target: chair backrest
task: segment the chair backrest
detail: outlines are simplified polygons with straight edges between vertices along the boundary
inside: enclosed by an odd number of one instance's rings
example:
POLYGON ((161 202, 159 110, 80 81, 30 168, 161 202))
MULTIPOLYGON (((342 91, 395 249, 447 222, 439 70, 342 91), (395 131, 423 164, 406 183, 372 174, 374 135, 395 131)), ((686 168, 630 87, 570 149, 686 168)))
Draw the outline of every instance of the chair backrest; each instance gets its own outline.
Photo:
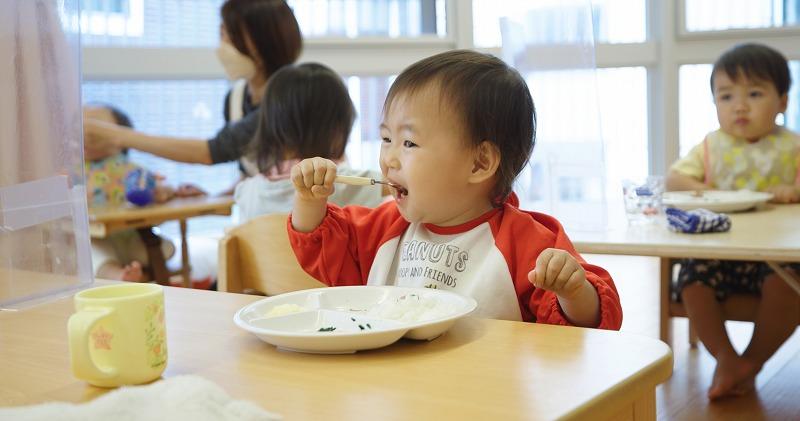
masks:
POLYGON ((220 242, 219 259, 218 290, 230 292, 242 292, 247 289, 254 289, 270 296, 303 289, 324 287, 325 285, 310 276, 299 265, 289 243, 286 225, 288 214, 278 213, 260 216, 230 230, 220 242))

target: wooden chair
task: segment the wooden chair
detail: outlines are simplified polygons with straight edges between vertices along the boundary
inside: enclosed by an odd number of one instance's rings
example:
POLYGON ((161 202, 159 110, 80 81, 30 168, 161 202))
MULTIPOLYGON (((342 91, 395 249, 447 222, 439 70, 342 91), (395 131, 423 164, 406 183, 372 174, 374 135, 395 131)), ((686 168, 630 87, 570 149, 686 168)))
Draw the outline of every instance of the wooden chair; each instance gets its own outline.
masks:
POLYGON ((252 289, 270 296, 303 289, 317 288, 326 286, 305 272, 299 265, 289 243, 286 226, 288 214, 275 214, 263 215, 232 229, 220 240, 219 257, 218 290, 239 293, 252 289))

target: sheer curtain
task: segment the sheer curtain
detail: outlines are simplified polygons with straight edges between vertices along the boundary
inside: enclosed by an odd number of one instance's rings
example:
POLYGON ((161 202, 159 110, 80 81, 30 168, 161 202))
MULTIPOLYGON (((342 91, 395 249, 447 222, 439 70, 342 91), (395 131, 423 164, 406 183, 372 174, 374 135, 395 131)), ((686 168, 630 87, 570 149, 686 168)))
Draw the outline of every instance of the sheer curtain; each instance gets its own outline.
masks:
POLYGON ((513 15, 501 18, 502 49, 504 60, 519 70, 529 85, 537 111, 537 140, 530 163, 517 182, 516 188, 523 208, 543 211, 555 215, 567 228, 600 229, 607 223, 605 150, 601 129, 595 62, 595 42, 593 32, 592 4, 589 0, 544 1, 522 2, 513 15))
POLYGON ((91 281, 85 192, 83 185, 78 60, 78 25, 69 26, 78 16, 77 0, 0 0, 0 67, 0 144, 0 307, 44 297, 56 291, 68 289, 91 281), (37 272, 66 275, 51 283, 52 278, 23 275, 37 272))

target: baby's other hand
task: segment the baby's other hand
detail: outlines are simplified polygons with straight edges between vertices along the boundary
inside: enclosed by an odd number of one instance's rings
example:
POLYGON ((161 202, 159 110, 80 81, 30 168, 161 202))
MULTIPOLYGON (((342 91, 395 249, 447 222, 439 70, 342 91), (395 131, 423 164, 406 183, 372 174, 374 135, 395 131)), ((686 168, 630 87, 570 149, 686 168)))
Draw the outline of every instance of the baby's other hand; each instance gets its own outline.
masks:
POLYGON ((207 192, 195 185, 190 183, 186 183, 178 186, 174 194, 178 197, 189 197, 202 196, 207 195, 207 192))
POLYGON ((175 196, 175 191, 172 187, 165 185, 161 184, 157 184, 154 191, 153 195, 153 199, 155 203, 163 203, 168 201, 175 196))
POLYGON ((291 171, 291 179, 299 198, 309 200, 314 200, 325 199, 334 192, 334 188, 333 184, 337 171, 337 166, 333 161, 318 157, 305 159, 294 166, 291 171))
POLYGON ((779 186, 774 186, 767 189, 768 192, 773 194, 774 196, 771 202, 776 203, 795 203, 800 202, 800 189, 794 186, 788 185, 777 185, 779 186))
POLYGON ((568 299, 577 295, 583 288, 587 286, 591 287, 585 276, 585 271, 577 260, 570 254, 563 250, 552 248, 546 249, 538 256, 535 267, 528 275, 529 281, 536 287, 551 291, 560 296, 568 299))

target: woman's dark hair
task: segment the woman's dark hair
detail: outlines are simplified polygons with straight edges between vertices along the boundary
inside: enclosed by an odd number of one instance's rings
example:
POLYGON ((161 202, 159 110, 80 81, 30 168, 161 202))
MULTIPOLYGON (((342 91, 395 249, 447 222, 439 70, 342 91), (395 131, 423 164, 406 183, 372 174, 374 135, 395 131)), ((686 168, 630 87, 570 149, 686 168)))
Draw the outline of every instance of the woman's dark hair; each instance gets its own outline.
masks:
POLYGON ((256 50, 259 57, 251 57, 261 64, 266 75, 270 76, 283 66, 294 63, 300 55, 302 48, 302 38, 298 23, 291 9, 284 0, 226 0, 221 9, 221 17, 232 44, 240 53, 251 56, 245 39, 249 38, 256 50))
POLYGON ((512 190, 514 181, 527 163, 535 144, 536 124, 535 107, 527 84, 517 71, 492 55, 466 50, 453 50, 428 57, 413 64, 402 72, 391 86, 384 104, 384 114, 388 111, 394 100, 401 95, 411 95, 428 86, 438 87, 441 98, 440 106, 449 108, 460 121, 468 142, 467 147, 476 147, 484 141, 491 141, 500 150, 501 159, 497 173, 497 180, 490 199, 494 206, 501 206, 512 190))
POLYGON ((791 85, 791 78, 786 58, 778 51, 762 44, 748 43, 738 45, 728 50, 720 56, 714 65, 710 79, 712 94, 714 90, 714 77, 719 71, 723 71, 732 81, 736 82, 739 76, 743 74, 748 79, 757 79, 773 83, 780 97, 787 93, 791 85))
POLYGON ((261 172, 265 172, 284 159, 303 159, 317 156, 335 160, 343 158, 349 134, 355 119, 355 109, 346 87, 341 77, 328 67, 317 63, 306 63, 298 65, 286 66, 278 71, 270 78, 259 109, 259 121, 253 144, 257 164, 261 172))

